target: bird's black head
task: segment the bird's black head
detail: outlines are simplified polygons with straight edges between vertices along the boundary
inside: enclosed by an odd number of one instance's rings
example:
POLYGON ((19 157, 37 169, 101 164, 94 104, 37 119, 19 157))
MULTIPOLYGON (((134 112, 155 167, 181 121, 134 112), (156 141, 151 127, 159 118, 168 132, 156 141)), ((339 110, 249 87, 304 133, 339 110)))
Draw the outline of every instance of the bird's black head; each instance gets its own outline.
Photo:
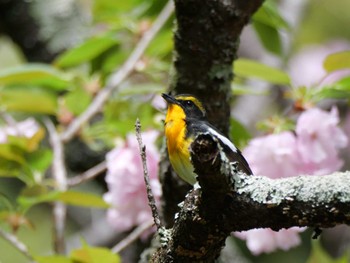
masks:
POLYGON ((205 119, 206 117, 206 113, 204 108, 202 104, 195 96, 187 94, 181 94, 174 96, 175 97, 163 93, 162 96, 167 102, 169 106, 170 105, 173 104, 178 105, 182 108, 185 113, 186 117, 186 119, 205 119))

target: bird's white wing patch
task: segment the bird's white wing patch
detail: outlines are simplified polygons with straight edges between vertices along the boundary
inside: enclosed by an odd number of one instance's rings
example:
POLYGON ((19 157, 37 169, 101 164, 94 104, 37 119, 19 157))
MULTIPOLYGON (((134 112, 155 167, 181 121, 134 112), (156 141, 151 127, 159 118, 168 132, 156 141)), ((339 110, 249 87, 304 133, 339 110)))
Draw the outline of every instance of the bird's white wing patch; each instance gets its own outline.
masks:
POLYGON ((237 148, 234 145, 229 139, 219 133, 210 127, 208 129, 210 133, 217 137, 218 138, 234 152, 237 152, 237 148))

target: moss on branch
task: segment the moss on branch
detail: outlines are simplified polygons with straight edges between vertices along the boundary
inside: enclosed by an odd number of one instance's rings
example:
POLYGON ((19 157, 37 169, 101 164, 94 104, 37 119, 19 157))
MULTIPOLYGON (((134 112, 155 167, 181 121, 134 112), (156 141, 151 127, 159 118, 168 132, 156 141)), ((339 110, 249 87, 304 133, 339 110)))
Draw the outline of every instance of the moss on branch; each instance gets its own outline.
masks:
MULTIPOLYGON (((281 229, 295 226, 324 228, 342 224, 350 224, 350 187, 348 183, 350 179, 350 172, 338 173, 326 176, 300 176, 287 178, 275 179, 259 176, 250 176, 237 171, 235 165, 229 162, 215 138, 207 134, 200 134, 191 145, 191 156, 198 178, 199 186, 190 191, 185 200, 181 205, 181 210, 175 220, 175 224, 168 239, 168 243, 155 254, 167 259, 175 259, 174 262, 212 262, 218 257, 226 239, 232 231, 241 231, 256 228, 271 228, 277 231, 281 229)), ((167 260, 155 262, 172 262, 167 260)))

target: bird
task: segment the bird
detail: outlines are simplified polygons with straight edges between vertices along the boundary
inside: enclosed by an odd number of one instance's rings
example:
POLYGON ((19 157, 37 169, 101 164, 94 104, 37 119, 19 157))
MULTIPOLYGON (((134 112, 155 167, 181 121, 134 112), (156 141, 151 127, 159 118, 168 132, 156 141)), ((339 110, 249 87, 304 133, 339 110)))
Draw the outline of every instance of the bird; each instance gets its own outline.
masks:
POLYGON ((199 133, 207 133, 216 138, 231 162, 236 162, 237 168, 241 171, 248 175, 253 175, 248 163, 238 148, 216 128, 208 122, 205 109, 201 101, 193 95, 187 94, 181 94, 174 96, 162 93, 162 97, 167 103, 167 111, 164 123, 164 127, 169 160, 174 170, 181 179, 192 185, 196 184, 196 176, 193 165, 190 159, 190 153, 189 149, 192 142, 199 133))

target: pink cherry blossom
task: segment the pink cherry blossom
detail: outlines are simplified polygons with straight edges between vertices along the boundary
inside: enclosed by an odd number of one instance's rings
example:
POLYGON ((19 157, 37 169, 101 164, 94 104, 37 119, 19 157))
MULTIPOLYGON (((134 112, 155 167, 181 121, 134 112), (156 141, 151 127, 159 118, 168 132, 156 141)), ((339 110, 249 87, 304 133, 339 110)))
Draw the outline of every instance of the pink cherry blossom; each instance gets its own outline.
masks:
POLYGON ((301 159, 302 166, 300 168, 300 173, 322 175, 336 171, 341 167, 343 163, 338 156, 339 149, 346 147, 348 139, 344 132, 338 127, 339 121, 338 112, 335 106, 329 113, 318 108, 312 108, 302 113, 298 119, 296 126, 297 144, 298 149, 301 159))
POLYGON ((323 62, 326 57, 330 54, 350 49, 350 43, 346 41, 340 40, 334 40, 330 42, 323 45, 310 45, 305 47, 298 53, 291 58, 289 62, 289 71, 293 85, 296 86, 303 86, 310 87, 319 84, 322 79, 322 84, 328 84, 336 81, 349 74, 349 70, 336 71, 328 75, 326 79, 323 79, 327 74, 327 73, 323 67, 323 62))
POLYGON ((304 228, 293 227, 288 229, 283 229, 277 232, 270 229, 254 229, 247 231, 238 232, 234 233, 235 236, 246 241, 248 249, 255 255, 258 255, 264 252, 268 253, 272 252, 277 249, 287 250, 300 244, 301 240, 298 232, 304 231, 304 228))
MULTIPOLYGON (((346 147, 348 140, 347 136, 339 127, 339 118, 337 109, 333 108, 330 112, 325 111, 318 108, 312 108, 302 113, 297 120, 295 135, 291 132, 284 132, 277 134, 273 134, 253 139, 250 142, 243 153, 251 167, 254 174, 266 176, 273 178, 296 176, 300 174, 319 175, 323 175, 331 173, 338 170, 342 166, 343 162, 338 155, 340 149, 346 147)), ((265 252, 271 252, 279 248, 285 250, 300 244, 300 239, 298 233, 304 230, 299 228, 291 228, 276 232, 270 229, 256 229, 238 233, 234 233, 234 235, 247 241, 248 248, 256 255, 265 252)))
POLYGON ((20 137, 31 138, 39 131, 40 127, 39 125, 34 118, 28 118, 28 119, 18 122, 13 121, 15 122, 13 124, 2 127, 0 127, 0 143, 6 143, 7 141, 7 137, 10 136, 15 136, 20 137))
MULTIPOLYGON (((254 174, 267 176, 273 178, 296 176, 299 170, 300 157, 298 153, 297 144, 297 140, 294 134, 291 132, 286 131, 278 134, 274 134, 252 139, 243 152, 254 174)), ((268 229, 257 229, 236 233, 233 234, 242 239, 246 240, 248 249, 255 255, 271 252, 279 248, 285 250, 300 244, 300 238, 298 234, 301 230, 298 228, 283 229, 278 232, 268 229)))
POLYGON ((254 174, 259 175, 263 175, 272 178, 295 176, 298 171, 298 167, 299 155, 298 155, 296 139, 293 133, 287 131, 278 134, 274 134, 252 139, 247 147, 244 149, 243 154, 247 160, 254 174))
MULTIPOLYGON (((143 171, 139 148, 135 134, 130 134, 122 146, 117 147, 108 153, 106 157, 107 165, 107 171, 106 180, 109 191, 104 195, 104 199, 113 206, 107 212, 107 221, 118 231, 125 231, 146 221, 152 218, 150 209, 148 203, 146 192, 146 188, 143 177, 143 171)), ((158 171, 159 153, 155 145, 155 141, 158 135, 157 131, 150 131, 142 133, 143 142, 146 146, 148 172, 150 177, 151 188, 156 199, 159 200, 161 193, 161 188, 158 179, 158 171)))

